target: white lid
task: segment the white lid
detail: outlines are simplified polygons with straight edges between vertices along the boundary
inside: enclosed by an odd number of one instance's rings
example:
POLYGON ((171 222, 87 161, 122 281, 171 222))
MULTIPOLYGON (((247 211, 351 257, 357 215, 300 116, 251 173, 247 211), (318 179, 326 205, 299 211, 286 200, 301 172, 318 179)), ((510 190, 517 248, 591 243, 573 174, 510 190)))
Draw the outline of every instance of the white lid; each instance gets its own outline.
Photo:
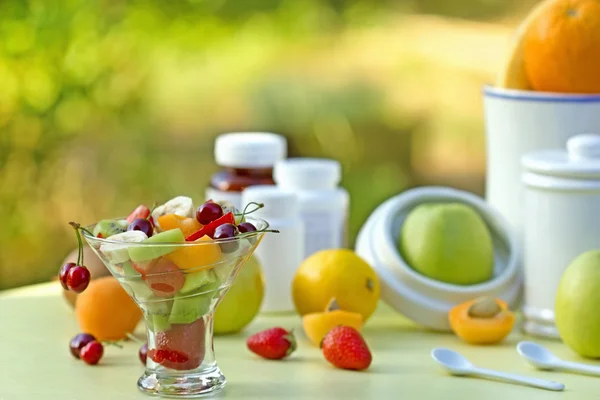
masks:
POLYGON ((268 168, 274 166, 276 162, 285 158, 287 154, 287 143, 285 137, 272 133, 243 132, 241 133, 229 133, 218 136, 215 143, 215 155, 216 163, 221 166, 236 168, 268 168))
POLYGON ((280 187, 288 189, 331 189, 336 187, 341 179, 341 166, 339 162, 331 159, 305 158, 293 158, 280 161, 275 165, 273 176, 275 181, 280 187))
POLYGON ((256 211, 252 216, 268 220, 270 218, 294 218, 298 216, 298 201, 297 197, 294 193, 285 191, 274 185, 257 185, 246 188, 242 193, 242 203, 244 206, 252 202, 264 204, 264 207, 256 211))
POLYGON ((528 153, 522 159, 522 165, 527 170, 538 174, 559 177, 581 179, 600 179, 600 135, 594 134, 581 134, 572 137, 567 141, 566 150, 557 149, 553 150, 545 150, 528 153))
POLYGON ((382 300, 396 310, 419 324, 438 330, 449 331, 448 313, 454 305, 483 296, 489 296, 505 300, 512 309, 517 306, 521 293, 522 277, 520 267, 521 252, 517 238, 504 217, 481 198, 473 194, 451 188, 437 187, 422 187, 406 191, 385 201, 371 214, 361 229, 356 241, 356 252, 374 268, 380 279, 382 300), (486 223, 492 236, 494 245, 494 275, 492 279, 483 283, 471 285, 456 285, 437 281, 420 274, 411 268, 403 258, 397 247, 397 237, 408 214, 415 207, 426 202, 459 202, 467 204, 479 213, 486 223))

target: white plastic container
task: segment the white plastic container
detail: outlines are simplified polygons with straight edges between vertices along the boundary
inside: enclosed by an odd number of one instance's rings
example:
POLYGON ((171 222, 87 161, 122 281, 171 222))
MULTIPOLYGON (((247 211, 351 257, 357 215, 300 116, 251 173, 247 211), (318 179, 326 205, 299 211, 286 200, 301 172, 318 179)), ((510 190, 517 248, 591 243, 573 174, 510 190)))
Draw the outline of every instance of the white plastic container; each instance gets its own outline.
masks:
POLYGON ((300 214, 305 226, 305 258, 320 250, 347 247, 346 233, 348 216, 349 198, 347 191, 339 186, 341 178, 341 167, 338 161, 325 159, 305 158, 295 158, 281 161, 276 164, 274 170, 274 179, 279 188, 296 194, 298 198, 300 214))
POLYGON ((263 267, 266 284, 265 297, 263 301, 261 311, 266 312, 289 312, 294 310, 293 301, 291 295, 291 285, 296 271, 304 258, 304 226, 299 214, 298 200, 295 194, 280 189, 273 185, 250 186, 242 192, 242 205, 252 202, 263 203, 264 207, 252 214, 255 217, 267 220, 271 228, 280 232, 265 235, 254 253, 263 267))
POLYGON ((554 322, 554 309, 555 297, 561 276, 566 268, 577 256, 586 251, 600 248, 600 135, 577 135, 567 141, 567 151, 561 149, 533 152, 523 156, 523 180, 525 188, 524 219, 524 244, 525 299, 523 311, 524 319, 523 329, 530 334, 547 337, 559 337, 554 322))
POLYGON ((449 188, 439 187, 423 187, 407 191, 388 200, 378 207, 368 219, 358 235, 356 246, 356 252, 372 265, 380 278, 382 299, 394 309, 421 325, 440 331, 449 331, 448 312, 455 305, 482 296, 490 296, 503 299, 514 309, 520 300, 522 280, 520 265, 521 252, 519 244, 508 223, 501 215, 480 198, 470 193, 449 188), (397 239, 407 214, 415 207, 426 202, 461 202, 469 205, 482 216, 492 236, 494 249, 494 273, 492 279, 484 283, 465 286, 436 281, 413 270, 404 260, 397 248, 397 239))
POLYGON ((526 153, 539 150, 563 148, 566 141, 572 136, 583 133, 596 131, 600 126, 600 95, 575 95, 513 90, 486 87, 484 91, 484 102, 487 148, 487 161, 486 200, 504 216, 515 229, 521 244, 524 226, 523 218, 524 204, 524 192, 521 182, 521 159, 526 153))
POLYGON ((215 201, 227 201, 233 204, 236 208, 241 209, 242 203, 241 192, 248 186, 264 184, 269 185, 274 184, 272 172, 275 163, 287 157, 287 142, 284 137, 273 133, 251 132, 241 132, 223 134, 217 137, 214 150, 215 162, 223 169, 212 176, 211 186, 207 188, 205 195, 207 200, 211 199, 215 201))

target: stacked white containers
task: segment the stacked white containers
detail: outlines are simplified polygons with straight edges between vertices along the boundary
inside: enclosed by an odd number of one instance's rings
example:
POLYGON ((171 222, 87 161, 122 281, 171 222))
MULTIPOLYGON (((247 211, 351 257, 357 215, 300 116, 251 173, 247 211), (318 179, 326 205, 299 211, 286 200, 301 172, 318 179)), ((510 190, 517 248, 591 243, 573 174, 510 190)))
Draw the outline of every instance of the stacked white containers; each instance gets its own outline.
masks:
POLYGON ((561 277, 568 265, 583 252, 600 248, 600 135, 582 134, 570 138, 567 143, 567 152, 563 149, 542 150, 526 154, 523 158, 523 181, 525 186, 524 241, 525 296, 523 309, 524 329, 529 334, 547 337, 558 337, 558 332, 555 326, 554 313, 555 297, 561 277))
POLYGON ((291 295, 291 284, 297 269, 304 258, 304 226, 299 214, 298 199, 295 194, 284 191, 273 185, 250 186, 242 192, 242 204, 246 205, 251 202, 262 203, 264 207, 253 213, 252 216, 266 220, 270 225, 269 229, 279 230, 279 233, 265 235, 254 253, 262 265, 266 283, 265 296, 262 305, 262 312, 289 312, 294 310, 293 301, 291 295))
POLYGON ((349 202, 348 192, 342 188, 338 187, 341 179, 341 167, 339 162, 333 160, 312 158, 294 158, 281 161, 276 164, 274 170, 274 179, 278 187, 284 190, 297 195, 300 215, 304 223, 305 228, 305 258, 320 250, 347 247, 346 232, 349 202))

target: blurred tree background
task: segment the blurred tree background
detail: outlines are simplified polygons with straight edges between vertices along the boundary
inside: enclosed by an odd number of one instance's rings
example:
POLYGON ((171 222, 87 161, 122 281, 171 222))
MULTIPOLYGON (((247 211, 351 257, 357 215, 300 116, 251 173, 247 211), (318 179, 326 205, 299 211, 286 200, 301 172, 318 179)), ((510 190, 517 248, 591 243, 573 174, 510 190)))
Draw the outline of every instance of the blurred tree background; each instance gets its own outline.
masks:
POLYGON ((2 0, 0 8, 0 289, 51 279, 66 253, 76 245, 68 220, 91 223, 102 217, 125 215, 138 204, 164 200, 183 193, 201 199, 210 175, 216 170, 212 154, 214 137, 222 132, 252 130, 279 132, 289 139, 291 156, 333 157, 343 162, 344 183, 351 195, 351 233, 353 238, 370 212, 383 200, 411 186, 430 184, 450 185, 482 194, 484 186, 485 148, 480 97, 481 85, 492 82, 515 25, 536 0, 242 0, 135 1, 85 0, 30 1, 2 0))

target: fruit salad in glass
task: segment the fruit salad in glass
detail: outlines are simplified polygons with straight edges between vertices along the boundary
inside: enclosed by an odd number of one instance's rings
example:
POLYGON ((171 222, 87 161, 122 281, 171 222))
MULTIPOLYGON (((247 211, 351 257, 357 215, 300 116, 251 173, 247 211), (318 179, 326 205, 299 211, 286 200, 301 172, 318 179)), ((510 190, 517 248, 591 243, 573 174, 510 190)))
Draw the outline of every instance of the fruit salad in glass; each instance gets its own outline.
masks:
MULTIPOLYGON (((127 218, 100 221, 94 225, 84 228, 74 224, 77 230, 84 238, 143 311, 147 328, 148 344, 146 371, 138 381, 138 388, 146 393, 172 397, 194 397, 217 391, 225 385, 225 379, 216 363, 213 348, 213 312, 242 267, 256 248, 265 232, 269 232, 267 222, 247 215, 253 211, 241 213, 229 205, 209 201, 195 208, 191 198, 179 196, 152 210, 145 206, 140 206, 127 218)), ((247 208, 256 210, 263 205, 250 204, 247 208)))

